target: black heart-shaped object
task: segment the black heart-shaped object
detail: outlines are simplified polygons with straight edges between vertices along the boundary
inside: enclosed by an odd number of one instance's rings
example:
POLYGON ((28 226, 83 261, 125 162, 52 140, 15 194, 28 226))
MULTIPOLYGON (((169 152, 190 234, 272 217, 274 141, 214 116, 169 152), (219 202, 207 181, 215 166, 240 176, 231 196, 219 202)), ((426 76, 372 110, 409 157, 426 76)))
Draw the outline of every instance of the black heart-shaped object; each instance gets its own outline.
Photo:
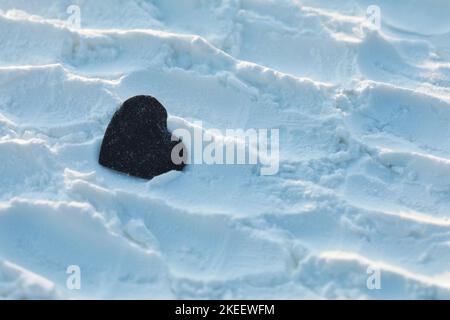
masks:
MULTIPOLYGON (((102 143, 99 158, 99 162, 102 166, 140 178, 149 179, 172 170, 182 171, 184 167, 184 162, 176 165, 172 160, 171 155, 173 147, 181 141, 176 138, 172 141, 172 135, 167 128, 167 111, 158 100, 151 96, 139 95, 126 100, 113 116, 111 121, 108 126, 102 143)), ((182 157, 186 155, 184 146, 179 155, 182 157)))

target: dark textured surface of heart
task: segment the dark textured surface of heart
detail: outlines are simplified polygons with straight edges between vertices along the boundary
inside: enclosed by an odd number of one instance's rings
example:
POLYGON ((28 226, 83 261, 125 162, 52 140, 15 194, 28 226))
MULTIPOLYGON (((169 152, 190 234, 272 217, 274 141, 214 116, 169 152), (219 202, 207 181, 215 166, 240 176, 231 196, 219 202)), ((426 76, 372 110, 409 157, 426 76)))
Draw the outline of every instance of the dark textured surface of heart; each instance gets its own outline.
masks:
POLYGON ((122 105, 115 113, 110 123, 107 128, 101 147, 99 159, 99 163, 108 168, 130 175, 146 179, 151 179, 154 177, 172 170, 182 171, 184 163, 176 164, 171 160, 171 153, 174 146, 181 142, 179 139, 171 140, 172 135, 167 128, 167 112, 163 106, 154 97, 148 96, 136 96, 125 101, 122 105))

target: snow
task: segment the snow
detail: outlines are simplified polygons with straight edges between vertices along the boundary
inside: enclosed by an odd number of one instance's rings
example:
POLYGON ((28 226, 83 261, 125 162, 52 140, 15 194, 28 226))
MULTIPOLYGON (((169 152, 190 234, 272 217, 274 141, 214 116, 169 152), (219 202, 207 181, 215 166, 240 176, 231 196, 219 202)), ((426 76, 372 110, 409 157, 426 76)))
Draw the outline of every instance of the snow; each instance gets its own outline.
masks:
POLYGON ((450 79, 450 5, 447 0, 413 1, 376 1, 381 10, 381 30, 370 30, 365 15, 369 0, 236 0, 204 1, 200 0, 60 1, 0 0, 0 299, 68 299, 131 298, 268 299, 273 298, 450 299, 450 79), (277 176, 261 176, 257 165, 189 165, 185 172, 171 172, 147 182, 107 170, 98 164, 98 152, 106 126, 120 103, 136 94, 152 94, 169 110, 168 128, 194 130, 200 120, 204 131, 259 128, 280 129, 280 167, 277 176), (67 288, 67 267, 74 265, 81 267, 81 290, 67 288), (69 5, 80 6, 81 29, 66 25, 69 5), (381 289, 369 290, 367 282, 373 267, 381 272, 381 289))

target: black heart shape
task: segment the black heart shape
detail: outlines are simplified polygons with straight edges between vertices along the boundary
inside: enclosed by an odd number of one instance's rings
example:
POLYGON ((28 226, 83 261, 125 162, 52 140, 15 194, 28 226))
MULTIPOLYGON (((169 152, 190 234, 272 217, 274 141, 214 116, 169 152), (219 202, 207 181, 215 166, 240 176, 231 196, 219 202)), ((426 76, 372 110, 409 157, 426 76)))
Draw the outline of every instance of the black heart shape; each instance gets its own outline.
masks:
MULTIPOLYGON (((177 138, 172 142, 172 135, 167 128, 167 111, 158 100, 151 96, 139 95, 126 100, 113 116, 111 121, 108 126, 102 143, 99 158, 99 162, 102 166, 140 178, 149 179, 172 170, 182 171, 184 167, 184 161, 180 164, 175 164, 170 157, 174 146, 182 142, 177 138)), ((182 157, 187 155, 183 144, 183 148, 179 155, 182 157)))

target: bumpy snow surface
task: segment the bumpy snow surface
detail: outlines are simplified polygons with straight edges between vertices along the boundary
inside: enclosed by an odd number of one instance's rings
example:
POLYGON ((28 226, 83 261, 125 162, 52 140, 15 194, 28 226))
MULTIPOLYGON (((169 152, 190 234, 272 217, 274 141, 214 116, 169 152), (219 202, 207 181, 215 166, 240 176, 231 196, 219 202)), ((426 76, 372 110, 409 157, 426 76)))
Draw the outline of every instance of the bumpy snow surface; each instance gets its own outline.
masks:
POLYGON ((292 298, 450 298, 450 12, 448 0, 409 1, 323 0, 206 0, 58 1, 0 0, 0 298, 292 298), (172 172, 147 181, 112 172, 98 164, 98 153, 105 129, 115 110, 125 99, 138 94, 154 95, 168 110, 170 127, 191 127, 201 119, 204 129, 276 128, 280 130, 280 170, 276 176, 262 176, 256 166, 189 165, 184 172, 172 172), (373 3, 381 8, 381 31, 373 31, 367 26, 366 8, 373 3), (81 290, 66 286, 68 266, 80 267, 81 290), (77 5, 81 11, 81 29, 67 27, 69 5, 77 5), (379 275, 381 288, 368 286, 369 277, 379 275))

